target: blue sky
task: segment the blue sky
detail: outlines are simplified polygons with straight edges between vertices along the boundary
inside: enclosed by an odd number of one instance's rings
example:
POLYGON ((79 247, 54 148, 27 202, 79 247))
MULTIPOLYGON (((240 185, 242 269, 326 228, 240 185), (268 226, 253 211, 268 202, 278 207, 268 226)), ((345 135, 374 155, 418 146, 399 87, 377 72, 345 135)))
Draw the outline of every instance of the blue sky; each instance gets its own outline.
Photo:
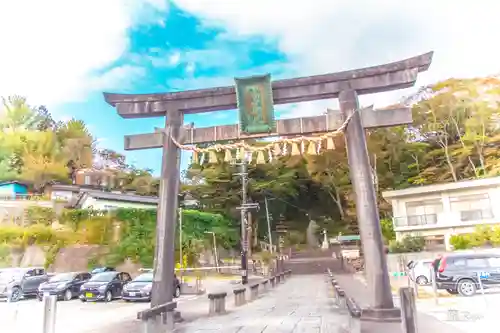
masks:
MULTIPOLYGON (((418 86, 446 78, 494 74, 499 74, 500 47, 491 41, 491 33, 500 30, 500 21, 496 19, 500 4, 492 0, 476 0, 473 5, 468 2, 422 0, 414 3, 391 0, 368 1, 312 0, 307 2, 278 0, 93 0, 81 1, 47 0, 43 2, 32 0, 5 0, 0 3, 0 41, 9 48, 0 59, 0 95, 19 94, 27 96, 32 104, 46 104, 58 119, 78 118, 86 121, 101 146, 123 151, 123 135, 151 132, 165 121, 160 118, 125 120, 118 117, 115 110, 103 101, 102 92, 144 93, 204 88, 233 84, 234 77, 271 73, 274 79, 320 74, 391 62, 434 50, 435 58, 430 71, 420 76, 418 86), (42 25, 38 17, 45 17, 42 25)), ((336 108, 336 100, 277 107, 277 118, 323 113, 327 107, 336 108)), ((234 123, 238 120, 235 110, 208 114, 186 116, 185 122, 194 122, 197 127, 234 123)), ((158 171, 161 154, 159 150, 127 152, 128 161, 158 171)), ((411 90, 362 97, 361 104, 374 103, 378 106, 394 103, 404 95, 411 94, 411 90)), ((188 162, 185 155, 183 165, 188 162)))
MULTIPOLYGON (((140 75, 136 76, 133 82, 127 82, 125 86, 109 90, 113 92, 132 93, 145 93, 194 89, 233 84, 233 76, 248 76, 255 72, 262 73, 272 72, 273 77, 281 77, 287 61, 286 56, 280 52, 274 43, 269 43, 258 37, 241 40, 225 40, 221 35, 221 30, 216 28, 203 28, 196 17, 172 5, 165 15, 165 23, 134 27, 129 31, 130 45, 129 51, 110 66, 133 66, 141 69, 140 75)), ((71 116, 85 120, 90 126, 93 133, 99 138, 101 146, 123 151, 123 134, 152 133, 155 127, 163 127, 164 118, 154 118, 126 120, 119 117, 113 108, 104 103, 101 92, 98 91, 88 95, 84 101, 62 105, 56 109, 56 113, 66 114, 71 109, 71 116)), ((193 122, 198 127, 237 123, 237 112, 234 110, 197 115, 186 115, 185 123, 193 122)), ((127 152, 128 161, 140 167, 153 169, 157 172, 160 168, 160 152, 157 148, 150 150, 127 152)), ((189 160, 189 154, 184 152, 182 164, 184 168, 189 160)))

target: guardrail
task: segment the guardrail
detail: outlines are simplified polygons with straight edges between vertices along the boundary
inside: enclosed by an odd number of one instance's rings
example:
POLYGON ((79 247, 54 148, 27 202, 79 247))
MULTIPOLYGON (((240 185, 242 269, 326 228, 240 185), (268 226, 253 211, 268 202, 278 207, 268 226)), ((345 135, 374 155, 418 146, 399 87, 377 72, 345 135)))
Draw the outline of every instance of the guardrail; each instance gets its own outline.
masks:
MULTIPOLYGON (((217 267, 213 266, 215 267, 197 267, 177 268, 173 269, 177 272, 184 272, 203 271, 207 271, 219 269, 223 268, 228 269, 241 269, 241 267, 239 266, 221 266, 217 267)), ((151 268, 140 268, 139 271, 142 272, 152 272, 155 270, 151 268)))

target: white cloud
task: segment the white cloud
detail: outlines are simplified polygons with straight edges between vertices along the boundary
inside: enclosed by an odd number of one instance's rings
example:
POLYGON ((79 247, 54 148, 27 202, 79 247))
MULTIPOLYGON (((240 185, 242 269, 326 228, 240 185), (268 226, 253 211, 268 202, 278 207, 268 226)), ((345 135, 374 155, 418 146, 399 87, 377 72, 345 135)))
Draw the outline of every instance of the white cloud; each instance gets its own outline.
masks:
POLYGON ((2 0, 0 4, 0 40, 2 44, 0 60, 0 95, 19 94, 27 96, 32 104, 56 105, 85 97, 88 92, 105 89, 112 89, 126 80, 141 74, 141 70, 131 66, 109 68, 128 48, 128 30, 135 25, 146 23, 156 23, 167 8, 168 2, 164 0, 108 0, 104 1, 94 0, 76 1, 54 0, 2 0))
MULTIPOLYGON (((267 41, 276 42, 280 50, 289 57, 293 69, 288 76, 321 74, 380 64, 395 61, 433 50, 435 51, 434 60, 429 72, 421 74, 417 86, 452 77, 478 76, 499 73, 500 45, 494 37, 500 29, 500 21, 497 16, 500 11, 500 2, 493 0, 462 1, 440 0, 401 1, 397 0, 362 0, 352 1, 330 0, 293 1, 283 0, 240 0, 236 1, 216 0, 209 1, 193 0, 173 0, 179 7, 201 18, 204 24, 224 29, 224 34, 234 39, 243 39, 252 36, 263 36, 267 41)), ((395 101, 409 90, 361 97, 361 102, 366 105, 375 102, 378 107, 395 101)), ((294 112, 321 113, 325 111, 325 102, 297 105, 294 112)), ((335 107, 336 103, 331 100, 329 106, 335 107)))
POLYGON ((169 57, 169 61, 170 65, 174 66, 180 63, 181 55, 179 51, 175 52, 169 57))
POLYGON ((196 68, 196 64, 194 62, 190 62, 186 65, 185 72, 189 74, 193 74, 195 72, 196 68))

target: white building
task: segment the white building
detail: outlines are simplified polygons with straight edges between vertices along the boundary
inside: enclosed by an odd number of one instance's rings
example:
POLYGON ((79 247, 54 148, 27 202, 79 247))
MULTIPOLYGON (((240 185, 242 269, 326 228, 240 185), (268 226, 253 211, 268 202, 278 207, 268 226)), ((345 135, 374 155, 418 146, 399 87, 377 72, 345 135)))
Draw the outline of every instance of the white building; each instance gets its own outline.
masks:
POLYGON ((129 194, 118 192, 109 192, 92 189, 87 189, 81 186, 75 185, 52 185, 50 189, 50 196, 52 200, 57 200, 66 201, 70 207, 83 209, 92 208, 98 210, 112 210, 118 208, 156 209, 158 202, 158 198, 150 196, 141 196, 133 194, 129 194))
POLYGON ((477 225, 495 225, 500 224, 500 177, 489 178, 434 185, 415 187, 401 190, 389 191, 382 193, 383 197, 392 204, 394 229, 398 240, 407 235, 422 236, 426 238, 428 244, 451 249, 449 242, 450 236, 457 234, 465 234, 472 233, 477 225))

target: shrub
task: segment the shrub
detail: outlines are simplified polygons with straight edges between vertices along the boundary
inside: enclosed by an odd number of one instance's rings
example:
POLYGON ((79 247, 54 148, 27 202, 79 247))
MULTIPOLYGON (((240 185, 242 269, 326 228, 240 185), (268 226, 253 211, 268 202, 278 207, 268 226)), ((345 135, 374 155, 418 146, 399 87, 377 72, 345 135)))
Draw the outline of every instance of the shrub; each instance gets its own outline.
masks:
POLYGON ((490 241, 493 246, 500 246, 500 226, 496 226, 492 229, 490 241))
POLYGON ((0 227, 0 244, 5 244, 19 246, 24 246, 36 244, 39 245, 50 245, 54 244, 58 241, 63 241, 66 243, 70 243, 74 241, 74 234, 70 232, 60 231, 54 230, 52 227, 38 224, 27 227, 11 226, 0 227))
POLYGON ((79 222, 79 242, 86 244, 91 244, 106 245, 110 243, 112 237, 113 231, 113 219, 109 216, 101 216, 92 218, 79 222))
POLYGON ((406 236, 400 241, 392 240, 389 244, 389 252, 392 253, 419 252, 425 248, 425 239, 420 236, 406 236))
POLYGON ((47 207, 33 206, 29 206, 26 211, 27 217, 30 223, 33 224, 51 225, 53 221, 54 221, 56 216, 55 211, 51 208, 47 207))
POLYGON ((269 266, 269 265, 276 257, 274 254, 268 251, 263 251, 255 255, 267 266, 269 266))
POLYGON ((392 219, 386 218, 387 219, 382 219, 380 220, 381 230, 384 240, 386 244, 391 242, 391 241, 395 239, 395 231, 394 231, 392 219))
MULTIPOLYGON (((60 248, 74 243, 108 245, 108 255, 101 257, 102 261, 114 266, 121 264, 128 258, 147 267, 152 267, 154 258, 156 236, 156 209, 119 209, 111 213, 105 211, 89 210, 66 210, 62 213, 60 222, 67 227, 66 230, 56 230, 46 223, 40 222, 27 227, 9 226, 0 227, 0 243, 22 247, 33 244, 48 246, 46 267, 50 266, 60 248), (111 242, 113 235, 113 227, 115 222, 120 222, 120 240, 116 245, 111 242)), ((215 233, 217 245, 228 248, 236 244, 238 233, 232 226, 231 221, 220 215, 190 210, 183 210, 183 242, 179 245, 179 229, 174 239, 177 252, 181 245, 188 265, 192 265, 197 262, 199 254, 204 247, 204 243, 212 245, 212 237, 205 232, 209 231, 215 233)))
POLYGON ((452 245, 454 250, 463 250, 472 248, 470 237, 467 235, 452 235, 450 238, 450 245, 452 245))

